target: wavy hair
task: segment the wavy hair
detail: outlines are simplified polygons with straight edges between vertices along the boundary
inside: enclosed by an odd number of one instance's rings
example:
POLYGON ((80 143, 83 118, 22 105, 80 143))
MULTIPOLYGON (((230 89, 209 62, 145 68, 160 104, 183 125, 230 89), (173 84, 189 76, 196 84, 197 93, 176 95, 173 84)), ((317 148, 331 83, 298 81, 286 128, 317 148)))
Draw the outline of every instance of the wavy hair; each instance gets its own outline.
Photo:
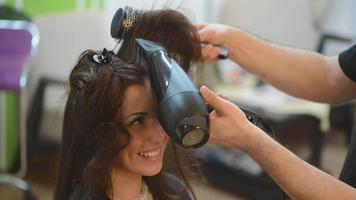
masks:
MULTIPOLYGON (((132 33, 122 41, 122 45, 118 53, 109 52, 109 63, 99 64, 93 61, 93 56, 99 52, 88 50, 82 53, 77 63, 70 74, 68 97, 65 109, 64 116, 60 166, 55 194, 55 200, 62 200, 69 199, 77 186, 81 185, 91 191, 93 196, 101 198, 106 196, 108 191, 112 189, 110 174, 114 159, 118 153, 129 141, 130 135, 118 125, 113 125, 114 119, 120 111, 126 89, 133 84, 142 84, 147 75, 145 71, 139 66, 130 62, 128 58, 132 51, 132 44, 135 38, 142 38, 162 43, 166 48, 177 60, 184 70, 188 71, 191 62, 200 59, 200 50, 199 37, 195 28, 184 15, 174 10, 165 9, 142 12, 132 33)), ((163 180, 160 172, 157 176, 143 177, 153 195, 154 199, 172 199, 162 187, 157 187, 158 183, 163 180)), ((182 164, 178 163, 178 167, 182 164)))

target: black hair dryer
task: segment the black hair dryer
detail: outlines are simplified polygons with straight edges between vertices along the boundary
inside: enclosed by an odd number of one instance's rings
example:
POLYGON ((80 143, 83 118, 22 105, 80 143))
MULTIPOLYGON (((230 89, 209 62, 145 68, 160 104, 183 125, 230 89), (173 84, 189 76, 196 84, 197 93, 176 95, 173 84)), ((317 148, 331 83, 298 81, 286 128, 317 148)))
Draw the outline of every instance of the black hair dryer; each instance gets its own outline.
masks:
POLYGON ((208 141, 209 135, 209 119, 207 106, 195 85, 174 59, 169 56, 165 48, 158 43, 142 39, 136 39, 137 51, 139 51, 139 55, 144 57, 146 63, 145 65, 150 77, 152 87, 156 94, 159 104, 157 111, 158 118, 162 126, 170 137, 177 143, 186 148, 197 148, 202 146, 208 141))
MULTIPOLYGON (((195 85, 174 59, 169 56, 166 50, 161 44, 154 42, 138 38, 134 43, 134 52, 127 52, 123 48, 121 52, 126 52, 127 59, 134 59, 132 61, 141 66, 149 73, 152 87, 156 94, 159 104, 157 111, 159 121, 169 136, 178 144, 186 148, 197 148, 202 146, 208 141, 209 135, 209 112, 213 110, 207 106, 195 85)), ((129 15, 125 9, 119 8, 113 18, 111 26, 111 37, 118 39, 123 39, 124 31, 123 24, 129 15)), ((260 127, 268 133, 273 136, 274 132, 267 122, 257 114, 245 109, 241 108, 245 113, 249 121, 260 127)), ((224 50, 219 58, 223 59, 228 57, 228 50, 220 46, 216 46, 224 50)))
MULTIPOLYGON (((161 124, 169 136, 177 143, 186 148, 197 148, 202 146, 208 141, 209 135, 209 114, 213 109, 206 104, 195 85, 174 59, 169 56, 162 44, 138 38, 135 45, 135 62, 144 67, 149 74, 152 87, 156 94, 159 104, 157 111, 158 118, 161 124)), ((274 138, 275 134, 272 128, 267 121, 257 114, 247 109, 240 107, 249 121, 259 127, 274 138)))
MULTIPOLYGON (((127 52, 123 48, 121 53, 125 54, 126 58, 145 68, 149 75, 152 87, 156 94, 159 105, 157 111, 158 118, 162 126, 169 136, 178 144, 186 148, 197 148, 202 146, 208 141, 209 135, 209 114, 205 103, 198 90, 187 75, 175 61, 168 54, 166 50, 161 44, 142 39, 137 39, 134 43, 134 52, 127 52)), ((124 29, 123 24, 129 15, 129 9, 125 9, 119 8, 114 15, 111 26, 111 37, 118 39, 123 39, 124 35, 124 29)))

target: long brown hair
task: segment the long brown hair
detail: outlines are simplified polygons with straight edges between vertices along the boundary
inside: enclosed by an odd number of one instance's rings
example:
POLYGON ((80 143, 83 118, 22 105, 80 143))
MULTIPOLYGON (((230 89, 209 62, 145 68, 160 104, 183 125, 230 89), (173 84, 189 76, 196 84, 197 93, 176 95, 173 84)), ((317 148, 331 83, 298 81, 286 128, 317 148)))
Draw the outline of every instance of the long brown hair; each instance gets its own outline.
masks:
POLYGON ((124 93, 127 87, 133 84, 142 84, 145 74, 141 67, 127 63, 116 57, 111 51, 108 55, 110 62, 100 64, 95 62, 92 57, 99 53, 88 49, 80 57, 78 62, 75 66, 70 75, 68 97, 64 115, 60 168, 55 196, 56 200, 68 199, 78 184, 82 184, 93 192, 95 196, 105 196, 108 188, 110 187, 110 173, 113 160, 115 156, 127 143, 130 136, 114 124, 114 118, 119 111, 122 104, 124 93))
MULTIPOLYGON (((163 44, 164 46, 170 54, 177 62, 182 67, 184 71, 188 72, 192 62, 197 61, 201 59, 201 47, 199 35, 195 27, 186 16, 179 12, 171 9, 162 9, 160 10, 154 10, 148 11, 136 10, 136 19, 131 30, 124 34, 121 43, 121 47, 118 52, 117 55, 124 60, 132 61, 131 52, 126 50, 134 48, 134 43, 136 38, 142 38, 163 44)), ((185 154, 190 154, 190 152, 185 150, 174 144, 171 145, 173 154, 165 157, 173 156, 175 159, 174 171, 182 178, 186 185, 192 192, 194 199, 195 195, 186 177, 185 172, 189 170, 189 161, 185 160, 185 154)), ((161 193, 165 193, 164 189, 156 184, 162 179, 158 176, 150 178, 146 177, 145 178, 151 191, 153 192, 157 199, 171 199, 161 193)))
MULTIPOLYGON (((110 174, 113 160, 115 156, 128 143, 130 135, 116 126, 113 130, 112 122, 121 108, 123 95, 128 86, 142 82, 147 75, 140 66, 130 63, 125 56, 130 54, 134 38, 144 38, 164 44, 168 51, 174 55, 180 65, 187 71, 191 62, 200 59, 200 50, 199 37, 194 27, 185 16, 176 11, 168 9, 145 11, 136 21, 135 29, 123 42, 120 50, 116 56, 111 51, 108 56, 111 62, 100 64, 93 61, 93 57, 97 52, 89 50, 84 52, 70 74, 68 97, 64 115, 61 155, 60 167, 55 195, 56 200, 68 199, 78 185, 82 185, 91 191, 95 197, 104 197, 111 188, 110 174)), ((169 199, 169 195, 155 184, 162 180, 161 173, 152 177, 144 177, 155 199, 169 199)))

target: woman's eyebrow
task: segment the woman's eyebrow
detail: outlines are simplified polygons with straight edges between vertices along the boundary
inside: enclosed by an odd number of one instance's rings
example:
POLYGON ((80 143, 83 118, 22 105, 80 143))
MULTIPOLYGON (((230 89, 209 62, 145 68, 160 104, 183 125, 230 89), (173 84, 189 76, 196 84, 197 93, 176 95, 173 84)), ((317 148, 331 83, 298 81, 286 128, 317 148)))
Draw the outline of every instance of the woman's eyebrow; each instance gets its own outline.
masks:
POLYGON ((123 120, 125 120, 130 117, 136 115, 148 115, 148 112, 136 112, 132 113, 129 115, 123 118, 123 120))

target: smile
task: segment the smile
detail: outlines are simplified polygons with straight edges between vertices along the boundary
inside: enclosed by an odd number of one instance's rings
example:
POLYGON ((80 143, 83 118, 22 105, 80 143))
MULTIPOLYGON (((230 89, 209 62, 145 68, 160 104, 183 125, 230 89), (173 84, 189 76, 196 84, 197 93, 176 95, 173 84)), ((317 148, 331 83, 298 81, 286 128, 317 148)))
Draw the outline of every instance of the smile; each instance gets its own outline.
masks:
POLYGON ((145 157, 150 158, 158 156, 160 152, 160 149, 154 151, 150 151, 142 152, 138 153, 139 155, 145 157))

